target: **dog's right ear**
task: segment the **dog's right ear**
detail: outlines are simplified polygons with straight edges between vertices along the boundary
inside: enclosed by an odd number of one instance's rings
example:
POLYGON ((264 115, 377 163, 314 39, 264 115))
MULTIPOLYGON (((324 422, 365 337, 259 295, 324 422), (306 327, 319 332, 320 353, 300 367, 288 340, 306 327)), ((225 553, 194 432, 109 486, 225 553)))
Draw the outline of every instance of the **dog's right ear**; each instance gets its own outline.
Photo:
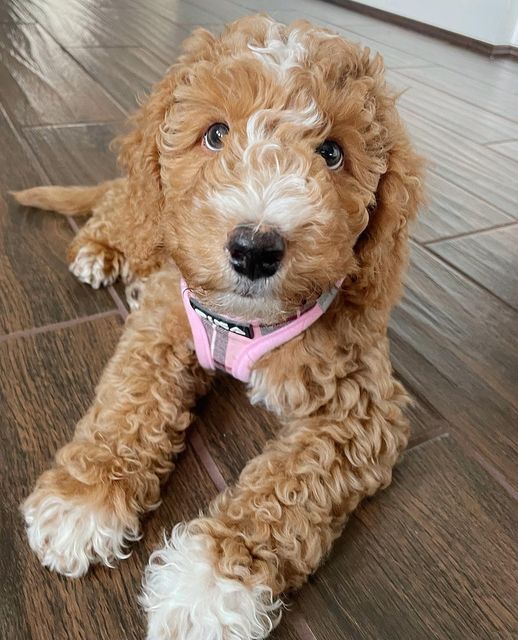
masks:
POLYGON ((207 59, 213 49, 216 39, 214 35, 204 29, 197 29, 183 44, 183 54, 177 63, 170 68, 163 79, 158 83, 136 113, 129 119, 130 130, 117 138, 115 142, 119 149, 118 163, 128 177, 127 202, 128 228, 120 231, 129 234, 124 249, 130 261, 152 269, 161 245, 160 228, 160 219, 163 207, 163 194, 160 175, 160 155, 158 142, 161 128, 174 101, 174 91, 179 81, 188 75, 190 66, 198 60, 207 59))

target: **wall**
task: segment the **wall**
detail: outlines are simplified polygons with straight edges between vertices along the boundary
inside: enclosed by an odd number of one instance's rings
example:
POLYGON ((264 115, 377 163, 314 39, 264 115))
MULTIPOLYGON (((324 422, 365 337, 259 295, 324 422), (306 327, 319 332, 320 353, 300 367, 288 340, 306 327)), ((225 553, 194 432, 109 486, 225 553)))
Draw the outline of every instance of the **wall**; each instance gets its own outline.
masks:
POLYGON ((495 45, 518 45, 518 0, 357 0, 363 4, 371 6, 467 36, 495 45))

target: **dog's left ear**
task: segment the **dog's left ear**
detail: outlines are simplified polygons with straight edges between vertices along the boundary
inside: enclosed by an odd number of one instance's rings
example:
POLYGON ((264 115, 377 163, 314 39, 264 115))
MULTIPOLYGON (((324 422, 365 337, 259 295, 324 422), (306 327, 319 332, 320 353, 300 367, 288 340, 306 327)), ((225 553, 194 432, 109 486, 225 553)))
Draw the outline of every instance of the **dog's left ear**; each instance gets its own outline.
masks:
POLYGON ((161 246, 160 227, 159 223, 164 202, 160 173, 160 160, 159 143, 160 129, 173 105, 175 87, 180 81, 188 75, 190 67, 198 60, 209 58, 216 39, 214 35, 204 29, 197 29, 183 44, 183 54, 179 59, 168 71, 163 79, 153 87, 152 91, 140 108, 130 119, 130 130, 116 140, 119 150, 118 163, 128 176, 127 206, 128 228, 120 232, 129 234, 124 244, 124 250, 130 261, 146 264, 151 268, 161 246))
POLYGON ((358 258, 359 268, 355 281, 348 288, 351 298, 360 305, 382 308, 387 308, 393 305, 400 296, 402 288, 401 279, 408 257, 408 236, 409 222, 414 219, 424 199, 422 182, 424 163, 423 159, 414 152, 406 130, 393 105, 389 117, 390 121, 387 127, 391 141, 388 152, 386 172, 381 176, 376 193, 376 201, 370 213, 369 224, 358 240, 355 250, 358 258))

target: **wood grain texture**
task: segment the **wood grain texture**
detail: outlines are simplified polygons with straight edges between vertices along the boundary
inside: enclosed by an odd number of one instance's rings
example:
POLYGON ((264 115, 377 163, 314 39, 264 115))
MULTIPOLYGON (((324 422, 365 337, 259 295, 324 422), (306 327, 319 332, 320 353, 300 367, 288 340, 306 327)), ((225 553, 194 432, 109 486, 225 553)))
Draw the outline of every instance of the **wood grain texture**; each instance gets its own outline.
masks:
POLYGON ((513 222, 513 218, 498 209, 488 202, 471 194, 464 189, 455 185, 431 171, 429 171, 426 178, 426 185, 428 200, 411 231, 413 238, 422 243, 496 226, 513 222))
POLYGON ((27 10, 25 2, 22 0, 6 0, 0 4, 0 23, 20 22, 23 23, 32 23, 34 20, 27 10))
POLYGON ((376 41, 357 34, 347 29, 339 28, 335 30, 348 40, 352 42, 356 42, 365 47, 369 47, 373 55, 379 53, 383 56, 385 68, 389 69, 393 69, 409 67, 414 67, 429 66, 429 62, 420 58, 414 54, 405 52, 376 41))
POLYGON ((339 638, 398 640, 432 638, 454 640, 511 639, 518 629, 518 619, 509 594, 514 593, 518 556, 515 535, 518 519, 513 502, 481 467, 465 456, 452 438, 443 438, 426 444, 406 454, 396 471, 391 488, 361 506, 333 550, 327 562, 300 594, 298 600, 309 620, 316 638, 323 640, 339 638), (486 554, 485 549, 491 549, 491 558, 486 554))
MULTIPOLYGON (((25 128, 24 134, 39 161, 52 184, 66 185, 95 184, 115 177, 119 174, 116 163, 116 153, 110 149, 110 145, 116 135, 122 131, 124 123, 112 123, 103 125, 74 125, 70 126, 25 128)), ((119 280, 113 286, 123 305, 127 308, 124 285, 119 280)), ((81 227, 86 221, 87 216, 74 217, 75 222, 81 227)))
POLYGON ((140 590, 142 573, 150 551, 162 543, 162 530, 170 531, 173 524, 196 516, 216 493, 212 483, 189 448, 180 457, 178 466, 164 490, 164 504, 144 522, 144 539, 133 545, 133 555, 113 569, 96 567, 80 580, 69 580, 42 568, 35 556, 29 550, 18 509, 19 504, 29 492, 38 475, 49 466, 56 449, 70 438, 76 421, 88 407, 102 369, 112 353, 120 332, 120 322, 111 318, 75 326, 65 330, 7 342, 0 345, 0 396, 3 402, 0 418, 3 443, 0 470, 4 492, 2 503, 0 569, 4 579, 0 619, 0 637, 12 640, 82 640, 122 638, 126 640, 140 640, 144 635, 144 616, 136 600, 140 590))
POLYGON ((64 47, 105 46, 130 46, 136 44, 131 35, 124 30, 124 24, 117 20, 118 15, 117 10, 100 2, 87 2, 80 0, 68 0, 64 2, 57 0, 27 0, 25 7, 32 17, 58 42, 64 47))
MULTIPOLYGON (((139 5, 111 10, 116 21, 121 24, 126 32, 130 34, 135 44, 148 50, 168 66, 175 62, 181 49, 181 44, 190 33, 193 27, 192 22, 189 22, 189 13, 183 16, 182 9, 183 5, 160 6, 152 11, 139 5), (187 20, 185 27, 175 23, 174 18, 187 20), (154 13, 161 10, 162 14, 154 13)), ((202 13, 205 23, 216 22, 215 16, 202 13)), ((190 20, 195 22, 194 18, 190 20)))
POLYGON ((455 239, 438 242, 430 246, 431 250, 445 260, 452 264, 495 295, 513 307, 518 311, 518 223, 507 227, 455 239))
POLYGON ((425 119, 475 142, 488 143, 511 138, 518 138, 518 124, 500 116, 493 114, 465 101, 428 86, 419 81, 390 70, 386 75, 390 84, 399 92, 403 92, 399 99, 399 105, 425 119))
MULTIPOLYGON (((276 416, 259 406, 251 406, 247 397, 245 385, 226 376, 218 375, 213 388, 206 398, 201 401, 197 410, 197 423, 200 434, 228 485, 235 482, 247 461, 261 452, 267 440, 275 436, 282 426, 276 416)), ((412 439, 420 440, 428 433, 447 430, 445 419, 426 406, 426 402, 415 396, 416 405, 408 411, 409 416, 412 420, 412 439)), ((396 377, 400 377, 396 366, 396 377)))
POLYGON ((518 163, 506 158, 489 148, 466 140, 463 136, 456 134, 418 116, 401 106, 400 111, 408 127, 417 148, 429 162, 430 169, 446 180, 462 188, 514 218, 518 218, 518 183, 515 178, 518 173, 518 163))
POLYGON ((413 69, 407 69, 400 71, 404 75, 410 77, 445 93, 463 100, 498 116, 504 117, 514 122, 518 122, 518 95, 510 93, 505 87, 499 88, 492 87, 479 80, 476 80, 465 75, 462 68, 456 71, 436 66, 423 68, 422 73, 416 74, 413 69))
POLYGON ((135 111, 138 105, 138 100, 143 98, 150 90, 152 85, 164 75, 168 65, 158 57, 142 48, 120 47, 73 48, 73 56, 88 72, 115 100, 128 113, 135 111))
POLYGON ((272 437, 280 428, 280 424, 276 417, 260 407, 252 407, 247 399, 245 386, 240 382, 223 375, 218 375, 211 391, 199 404, 197 411, 197 427, 212 457, 215 461, 228 485, 236 481, 242 468, 250 458, 260 453, 267 439, 272 437))
MULTIPOLYGON (((454 72, 454 77, 458 79, 462 77, 467 79, 466 87, 484 85, 486 94, 492 90, 486 87, 490 87, 508 94, 518 94, 518 62, 501 60, 496 58, 491 58, 483 54, 468 50, 427 35, 393 24, 371 20, 370 22, 360 26, 355 25, 353 30, 365 36, 403 51, 413 53, 435 65, 439 65, 446 78, 449 77, 447 69, 454 72), (469 80, 475 81, 472 86, 469 80)), ((459 87, 450 87, 451 91, 456 91, 459 87)))
POLYGON ((110 150, 110 144, 114 138, 122 129, 122 123, 99 125, 78 125, 59 127, 44 127, 28 128, 24 130, 24 134, 31 148, 48 176, 51 183, 64 185, 95 184, 118 176, 115 153, 110 150))
POLYGON ((338 7, 329 2, 322 0, 283 0, 281 7, 278 0, 238 0, 239 5, 248 9, 249 11, 264 12, 274 15, 276 11, 288 12, 295 14, 293 18, 287 18, 285 22, 289 22, 299 18, 303 18, 310 19, 316 23, 322 20, 339 27, 347 28, 351 25, 364 25, 371 22, 371 19, 353 11, 338 7))
POLYGON ((2 103, 20 125, 57 124, 76 122, 107 121, 119 119, 124 115, 110 99, 101 87, 91 79, 69 55, 38 25, 13 24, 0 24, 0 85, 2 89, 2 103))
POLYGON ((113 309, 114 305, 109 295, 104 291, 96 293, 88 287, 79 283, 69 272, 65 259, 66 247, 74 236, 65 217, 30 210, 16 205, 12 199, 5 195, 8 189, 14 190, 41 184, 44 180, 42 173, 36 169, 28 149, 12 129, 6 115, 0 109, 0 137, 2 141, 0 148, 0 290, 0 335, 50 323, 60 322, 113 309))
POLYGON ((476 451, 492 465, 511 486, 516 486, 516 425, 518 421, 518 369, 516 365, 518 353, 518 314, 504 303, 443 263, 440 259, 421 247, 414 246, 404 299, 393 313, 390 325, 391 350, 394 366, 411 391, 433 408, 435 413, 446 421, 448 431, 456 435, 463 445, 476 451))
POLYGON ((518 161, 518 140, 512 140, 512 141, 495 144, 490 145, 492 149, 505 156, 515 161, 518 161))

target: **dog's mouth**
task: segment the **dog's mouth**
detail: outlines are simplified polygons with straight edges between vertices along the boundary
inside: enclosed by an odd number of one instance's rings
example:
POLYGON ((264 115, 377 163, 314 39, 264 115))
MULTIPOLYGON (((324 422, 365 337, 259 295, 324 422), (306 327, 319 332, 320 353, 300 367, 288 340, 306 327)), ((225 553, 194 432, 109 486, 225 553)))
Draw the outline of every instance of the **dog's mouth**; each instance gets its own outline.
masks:
POLYGON ((240 277, 236 282, 233 293, 238 296, 248 299, 264 298, 271 297, 275 288, 271 278, 265 278, 257 279, 252 281, 247 278, 240 277))

